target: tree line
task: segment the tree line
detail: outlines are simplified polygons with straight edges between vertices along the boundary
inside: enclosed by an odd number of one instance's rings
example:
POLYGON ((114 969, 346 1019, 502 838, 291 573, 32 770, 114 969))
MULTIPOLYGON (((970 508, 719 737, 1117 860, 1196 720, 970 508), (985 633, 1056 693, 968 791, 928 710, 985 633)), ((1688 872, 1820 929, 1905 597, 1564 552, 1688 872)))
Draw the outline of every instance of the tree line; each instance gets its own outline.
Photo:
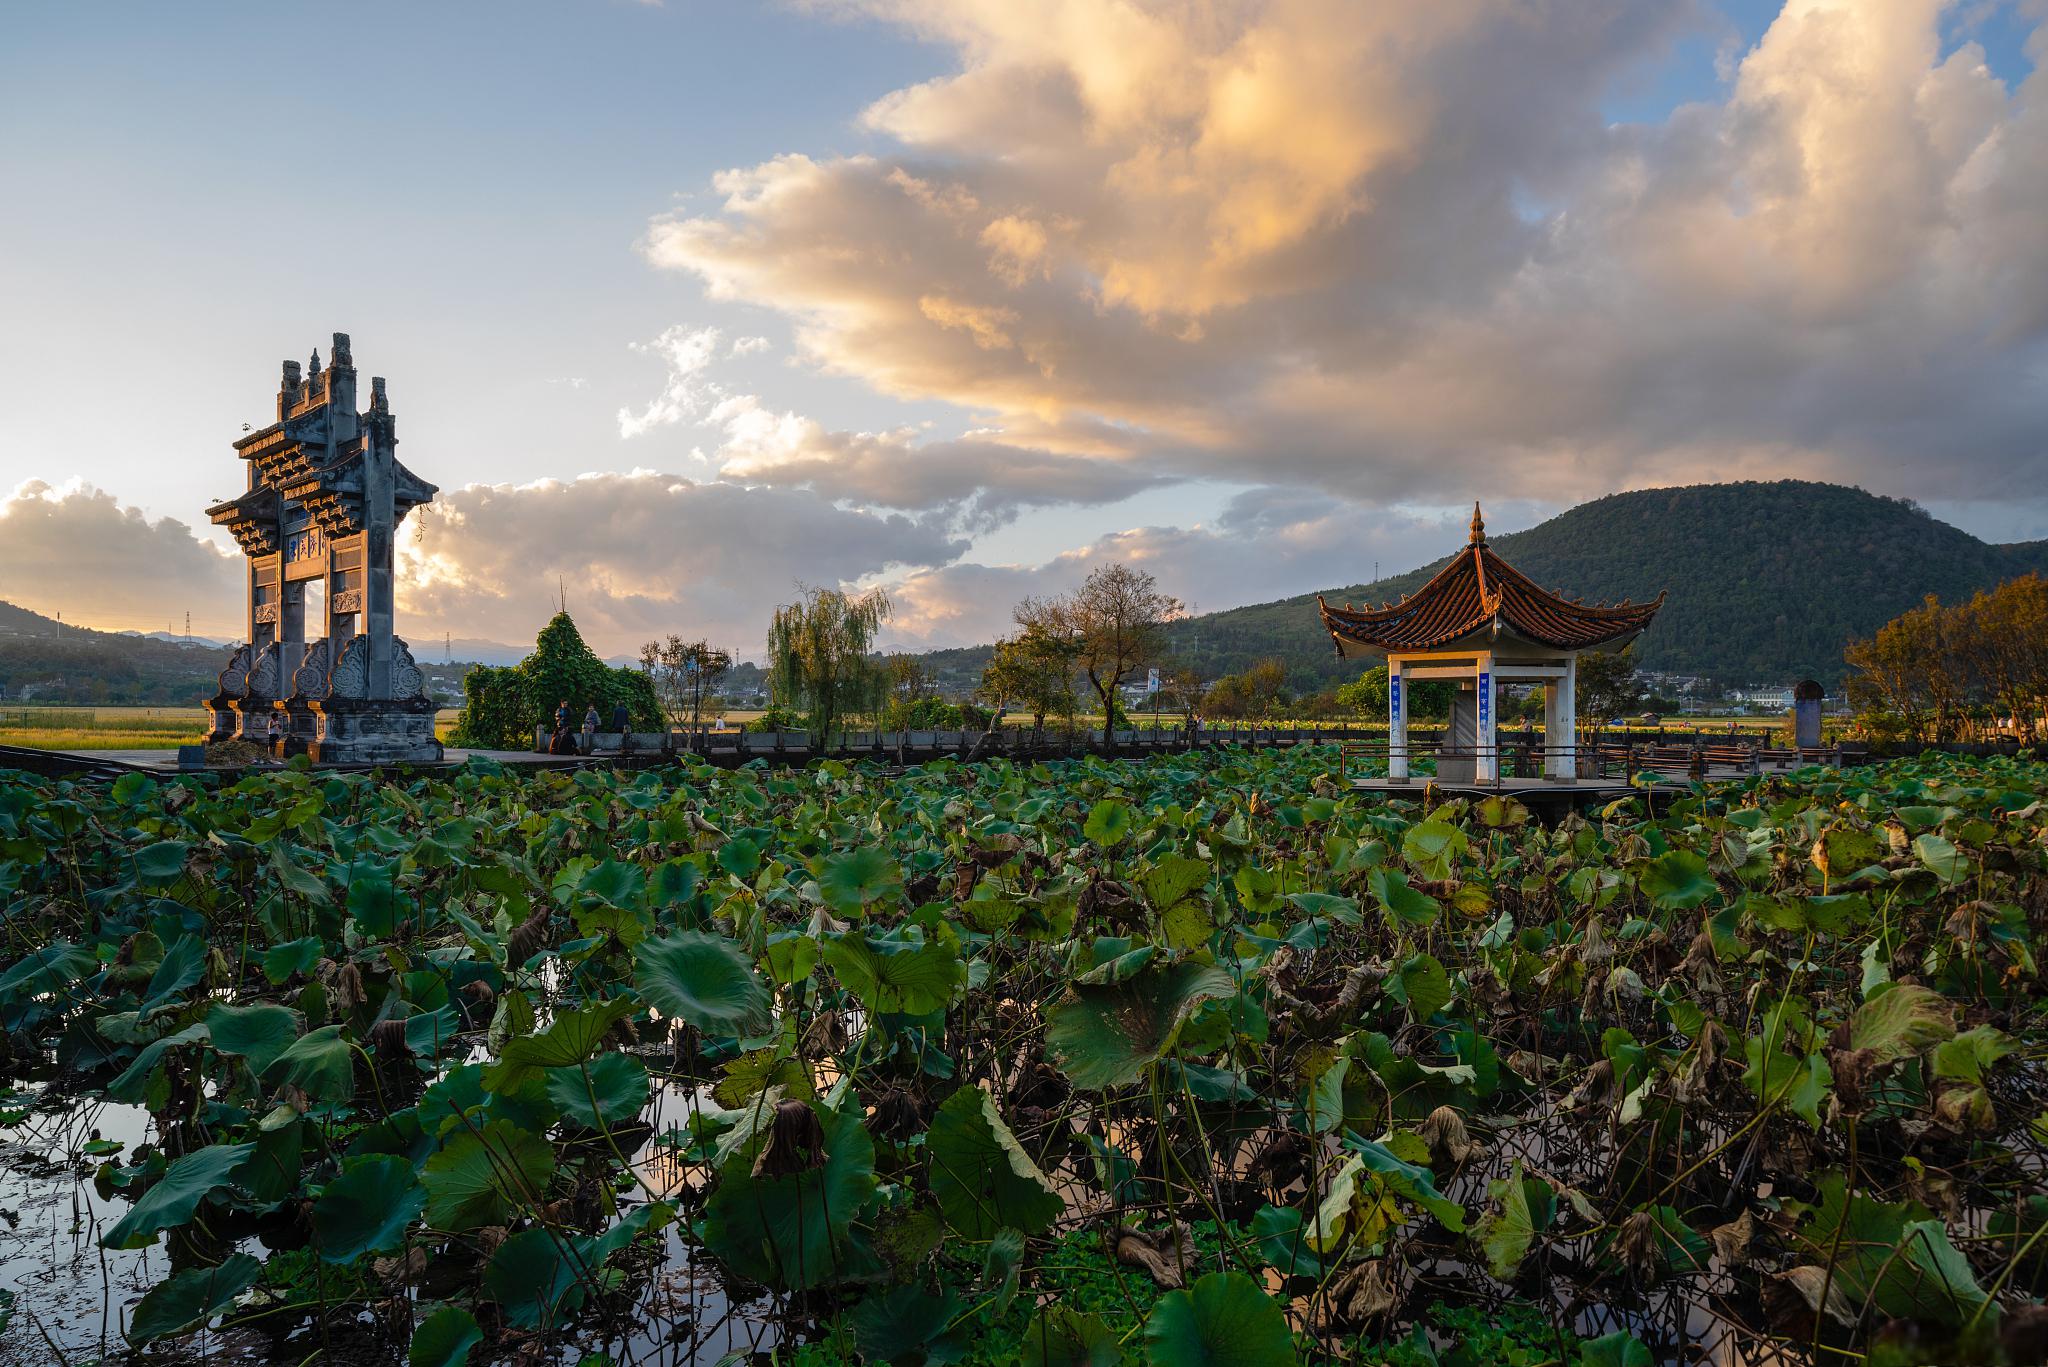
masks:
POLYGON ((2040 741, 2048 708, 2048 582, 2033 572, 1948 606, 1930 593, 1921 605, 1898 616, 1868 638, 1851 642, 1844 654, 1850 668, 1849 699, 1857 711, 1859 729, 1873 738, 1930 743, 2009 735, 2029 745, 2040 741))
MULTIPOLYGON (((1065 594, 1025 598, 1013 609, 1013 631, 995 643, 969 700, 943 699, 928 666, 913 655, 882 655, 874 646, 893 609, 885 593, 800 586, 796 600, 775 610, 765 639, 771 706, 755 725, 763 729, 805 730, 820 741, 859 722, 881 730, 992 729, 1014 714, 1042 732, 1050 721, 1072 726, 1084 706, 1111 730, 1131 725, 1125 686, 1158 673, 1144 700, 1161 721, 1378 720, 1387 716, 1387 669, 1380 664, 1341 684, 1294 691, 1287 666, 1273 658, 1213 679, 1173 652, 1171 627, 1187 615, 1183 603, 1137 566, 1108 562, 1065 594)), ((625 705, 635 731, 678 725, 695 732, 725 709, 719 686, 734 665, 730 651, 673 635, 642 647, 639 669, 607 667, 588 649, 565 611, 543 628, 533 654, 513 668, 476 667, 465 678, 465 705, 454 742, 491 749, 524 747, 565 698, 579 721, 586 705, 595 704, 607 728, 615 707, 625 705)), ((1580 659, 1580 715, 1591 719, 1619 715, 1643 703, 1631 653, 1580 659)), ((1417 683, 1410 692, 1410 716, 1423 723, 1447 717, 1453 688, 1445 683, 1417 683)), ((1503 724, 1541 722, 1542 695, 1504 691, 1497 714, 1503 724)))

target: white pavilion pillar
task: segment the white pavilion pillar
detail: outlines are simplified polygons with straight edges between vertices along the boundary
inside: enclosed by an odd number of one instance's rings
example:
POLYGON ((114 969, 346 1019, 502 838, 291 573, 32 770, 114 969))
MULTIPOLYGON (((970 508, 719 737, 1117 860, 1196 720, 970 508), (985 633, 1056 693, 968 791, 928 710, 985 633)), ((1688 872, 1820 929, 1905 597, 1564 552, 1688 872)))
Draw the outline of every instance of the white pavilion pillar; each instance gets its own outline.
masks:
POLYGON ((1557 700, 1555 709, 1557 716, 1555 738, 1550 738, 1548 717, 1546 721, 1546 745, 1549 761, 1558 767, 1551 773, 1558 777, 1575 778, 1577 773, 1576 752, 1576 705, 1575 694, 1577 654, 1573 653, 1567 659, 1564 674, 1557 684, 1557 700))
POLYGON ((1389 725, 1388 777, 1394 780, 1406 780, 1409 775, 1409 760, 1406 730, 1407 704, 1405 684, 1405 664, 1400 657, 1392 655, 1388 656, 1389 725))
POLYGON ((1482 783, 1496 782, 1499 776, 1499 759, 1496 742, 1496 711, 1494 693, 1494 659, 1490 652, 1479 654, 1476 667, 1475 781, 1482 783))
POLYGON ((1544 680, 1544 748, 1543 771, 1547 778, 1567 777, 1563 753, 1560 748, 1567 727, 1562 706, 1564 683, 1562 675, 1544 680))

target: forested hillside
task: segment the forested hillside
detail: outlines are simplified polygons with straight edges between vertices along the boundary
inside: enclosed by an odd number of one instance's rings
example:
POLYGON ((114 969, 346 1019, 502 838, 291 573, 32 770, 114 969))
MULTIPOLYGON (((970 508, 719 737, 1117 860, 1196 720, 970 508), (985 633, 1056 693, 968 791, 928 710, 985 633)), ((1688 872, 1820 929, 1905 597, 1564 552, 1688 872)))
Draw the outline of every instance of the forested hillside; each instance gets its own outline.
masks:
POLYGON ((0 697, 11 703, 26 699, 38 702, 164 705, 194 703, 212 692, 228 654, 224 648, 197 642, 191 645, 139 635, 101 632, 64 624, 9 603, 0 602, 0 697))
MULTIPOLYGON (((1591 602, 1649 598, 1668 590, 1666 605, 1636 648, 1643 668, 1706 675, 1730 684, 1786 682, 1808 675, 1831 682, 1843 674, 1842 647, 1934 593, 1947 602, 2032 570, 2048 570, 2048 541, 1995 546, 1935 519, 1909 502, 1824 483, 1781 481, 1702 485, 1621 493, 1583 504, 1528 530, 1491 538, 1496 552, 1541 584, 1591 602)), ((1232 673, 1263 657, 1281 658, 1298 688, 1315 679, 1349 678, 1359 666, 1336 661, 1309 595, 1195 617, 1173 629, 1177 650, 1208 674, 1232 673)), ((1332 601, 1389 602, 1420 587, 1449 556, 1408 574, 1327 592, 1332 601)))

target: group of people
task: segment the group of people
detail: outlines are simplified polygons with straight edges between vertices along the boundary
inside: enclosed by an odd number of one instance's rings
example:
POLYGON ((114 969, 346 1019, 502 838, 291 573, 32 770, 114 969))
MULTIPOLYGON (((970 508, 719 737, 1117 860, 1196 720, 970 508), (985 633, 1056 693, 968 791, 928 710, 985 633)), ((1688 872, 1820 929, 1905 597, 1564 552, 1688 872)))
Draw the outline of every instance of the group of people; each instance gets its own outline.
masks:
MULTIPOLYGON (((548 749, 550 755, 587 754, 591 752, 602 721, 595 701, 589 702, 583 716, 580 735, 572 729, 573 714, 568 698, 560 700, 554 715, 554 726, 548 749)), ((610 729, 625 737, 630 728, 630 713, 625 703, 619 702, 612 709, 610 729)))

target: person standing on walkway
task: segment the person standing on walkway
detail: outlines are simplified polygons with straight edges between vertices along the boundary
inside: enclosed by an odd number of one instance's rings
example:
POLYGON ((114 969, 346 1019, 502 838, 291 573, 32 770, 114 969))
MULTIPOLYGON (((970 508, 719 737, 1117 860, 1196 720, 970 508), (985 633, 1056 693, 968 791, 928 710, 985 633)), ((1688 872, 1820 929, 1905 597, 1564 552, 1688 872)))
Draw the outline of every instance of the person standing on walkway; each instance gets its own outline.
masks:
POLYGON ((555 729, 559 731, 566 731, 570 729, 572 721, 572 715, 570 705, 567 698, 561 699, 555 712, 555 729))
POLYGON ((588 704, 582 726, 582 750, 587 754, 594 750, 594 739, 601 723, 601 719, 594 701, 588 704))

